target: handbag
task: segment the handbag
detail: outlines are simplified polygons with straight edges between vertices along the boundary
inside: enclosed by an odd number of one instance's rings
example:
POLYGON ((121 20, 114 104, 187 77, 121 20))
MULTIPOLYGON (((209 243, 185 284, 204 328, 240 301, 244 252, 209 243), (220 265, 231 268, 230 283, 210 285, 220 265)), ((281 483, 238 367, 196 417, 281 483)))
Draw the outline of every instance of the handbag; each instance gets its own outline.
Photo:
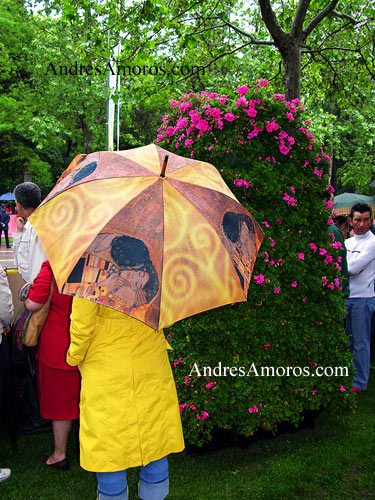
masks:
POLYGON ((49 313, 52 296, 55 286, 55 280, 53 276, 52 278, 50 292, 47 300, 39 310, 31 313, 22 341, 24 345, 31 347, 37 345, 39 336, 42 330, 49 313))
MULTIPOLYGON (((55 285, 55 279, 52 277, 50 292, 47 300, 39 310, 34 312, 28 311, 24 305, 18 313, 13 325, 13 346, 14 350, 22 351, 22 344, 29 347, 37 346, 39 336, 47 318, 49 313, 52 296, 55 285)), ((28 289, 30 288, 31 284, 25 284, 20 291, 20 297, 23 301, 27 296, 28 289)))

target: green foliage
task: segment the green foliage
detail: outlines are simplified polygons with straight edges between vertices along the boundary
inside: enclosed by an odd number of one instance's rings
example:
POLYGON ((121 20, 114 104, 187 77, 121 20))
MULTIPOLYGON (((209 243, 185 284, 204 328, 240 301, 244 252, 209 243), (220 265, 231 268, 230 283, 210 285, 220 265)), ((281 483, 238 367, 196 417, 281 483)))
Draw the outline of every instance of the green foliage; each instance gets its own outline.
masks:
POLYGON ((247 437, 260 428, 274 431, 280 422, 298 423, 302 411, 328 407, 339 412, 351 406, 351 356, 347 349, 347 340, 343 327, 344 306, 338 274, 338 252, 328 232, 330 213, 322 203, 322 194, 327 187, 328 157, 316 143, 303 120, 304 111, 299 100, 284 103, 284 96, 271 94, 266 80, 262 79, 255 89, 238 88, 242 96, 221 96, 214 93, 186 94, 179 99, 171 101, 171 109, 159 130, 158 143, 169 150, 215 164, 240 202, 249 209, 263 229, 265 236, 255 265, 246 303, 223 307, 180 322, 172 328, 169 338, 174 349, 172 360, 178 389, 185 435, 190 442, 200 444, 209 440, 213 426, 232 428, 247 437), (319 376, 314 372, 316 367, 346 367, 348 376, 319 376), (268 367, 276 376, 262 376, 262 367, 268 367))

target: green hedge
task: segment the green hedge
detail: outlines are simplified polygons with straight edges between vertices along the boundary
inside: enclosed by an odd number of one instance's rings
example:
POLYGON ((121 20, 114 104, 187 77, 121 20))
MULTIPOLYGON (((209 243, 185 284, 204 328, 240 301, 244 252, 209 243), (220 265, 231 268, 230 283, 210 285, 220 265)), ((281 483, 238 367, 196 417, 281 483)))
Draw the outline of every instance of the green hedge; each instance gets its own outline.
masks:
POLYGON ((156 141, 160 146, 180 154, 214 164, 241 203, 252 213, 266 234, 255 266, 249 289, 247 302, 219 308, 179 322, 167 334, 173 348, 171 359, 178 391, 185 436, 189 442, 200 445, 209 440, 214 427, 233 429, 247 437, 260 428, 275 431, 280 422, 299 423, 302 411, 328 407, 335 411, 342 411, 353 406, 351 356, 347 350, 347 341, 343 327, 344 306, 339 279, 338 251, 327 230, 331 219, 330 208, 323 205, 321 193, 327 188, 328 157, 314 141, 299 100, 286 103, 283 95, 272 95, 267 80, 261 79, 252 90, 245 86, 239 87, 235 96, 220 96, 214 93, 186 94, 178 100, 171 100, 171 112, 164 118, 156 141), (348 376, 310 376, 316 367, 347 367, 348 376), (268 367, 273 376, 262 375, 262 367, 268 367), (232 372, 224 375, 224 367, 232 368, 232 372))

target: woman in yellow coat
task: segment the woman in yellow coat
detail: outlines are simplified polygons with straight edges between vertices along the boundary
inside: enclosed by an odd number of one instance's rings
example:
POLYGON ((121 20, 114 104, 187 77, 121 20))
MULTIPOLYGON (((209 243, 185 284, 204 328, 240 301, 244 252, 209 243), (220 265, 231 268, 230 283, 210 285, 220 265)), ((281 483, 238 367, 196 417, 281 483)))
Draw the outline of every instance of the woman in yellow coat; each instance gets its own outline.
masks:
POLYGON ((78 365, 82 378, 80 410, 80 431, 81 465, 84 469, 98 473, 98 499, 127 500, 126 469, 130 467, 141 466, 139 496, 144 500, 163 500, 168 493, 168 468, 166 456, 171 453, 183 451, 184 444, 176 389, 167 353, 163 331, 156 331, 143 323, 111 308, 80 298, 74 297, 71 320, 71 342, 66 361, 71 365, 78 365))

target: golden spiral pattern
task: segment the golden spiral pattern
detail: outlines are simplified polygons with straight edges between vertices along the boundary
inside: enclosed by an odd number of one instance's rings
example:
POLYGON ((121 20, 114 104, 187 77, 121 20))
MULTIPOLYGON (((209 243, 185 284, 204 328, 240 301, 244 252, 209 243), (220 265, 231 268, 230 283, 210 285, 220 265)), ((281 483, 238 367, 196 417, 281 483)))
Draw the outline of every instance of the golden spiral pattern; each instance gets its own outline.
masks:
POLYGON ((197 224, 190 230, 189 237, 193 247, 197 252, 201 254, 201 265, 204 261, 204 265, 210 267, 214 268, 215 266, 216 259, 221 248, 221 244, 216 232, 208 223, 200 223, 202 224, 197 224))
POLYGON ((196 291, 197 281, 197 269, 198 262, 188 256, 181 258, 180 254, 170 258, 169 258, 163 270, 163 281, 164 279, 164 275, 169 280, 163 282, 163 292, 172 297, 174 302, 184 302, 190 300, 194 295, 196 291))

